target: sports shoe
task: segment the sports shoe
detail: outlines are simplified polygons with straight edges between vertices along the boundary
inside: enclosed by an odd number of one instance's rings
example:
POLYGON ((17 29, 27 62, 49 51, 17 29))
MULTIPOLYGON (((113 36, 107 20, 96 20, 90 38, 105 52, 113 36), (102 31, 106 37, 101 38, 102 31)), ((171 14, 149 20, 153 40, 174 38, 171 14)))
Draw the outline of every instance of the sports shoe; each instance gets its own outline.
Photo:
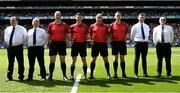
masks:
POLYGON ((63 78, 64 81, 68 81, 68 79, 65 75, 63 78))
POLYGON ((122 75, 123 78, 127 78, 127 76, 124 72, 122 75))
POLYGON ((143 74, 143 77, 149 77, 149 75, 147 74, 143 74))
POLYGON ((49 77, 48 79, 49 81, 53 81, 52 77, 49 77))
POLYGON ((27 78, 26 81, 32 81, 34 79, 31 78, 27 78))
POLYGON ((107 75, 106 79, 109 80, 111 79, 111 76, 109 75, 107 75))
POLYGON ((38 81, 45 81, 47 79, 44 78, 42 78, 38 81))
POLYGON ((91 76, 90 75, 89 80, 94 80, 94 78, 95 77, 91 76))
POLYGON ((133 76, 136 78, 139 78, 139 76, 137 75, 133 76))
POLYGON ((88 77, 84 76, 84 80, 87 80, 87 78, 88 77))
POLYGON ((74 76, 70 76, 70 80, 74 81, 74 76))
POLYGON ((172 78, 172 75, 167 75, 167 78, 172 78))
POLYGON ((113 74, 115 75, 111 78, 117 79, 118 78, 117 74, 113 74))

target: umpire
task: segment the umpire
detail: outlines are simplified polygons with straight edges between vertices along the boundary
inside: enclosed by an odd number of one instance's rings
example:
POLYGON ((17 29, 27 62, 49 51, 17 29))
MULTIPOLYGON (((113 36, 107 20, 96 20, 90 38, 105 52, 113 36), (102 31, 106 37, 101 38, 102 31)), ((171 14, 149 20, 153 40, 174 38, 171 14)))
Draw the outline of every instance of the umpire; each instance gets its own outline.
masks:
POLYGON ((46 78, 46 72, 44 64, 44 45, 48 44, 47 43, 47 35, 45 30, 41 28, 39 28, 40 22, 41 21, 37 18, 34 18, 32 22, 33 28, 28 31, 28 51, 29 67, 29 72, 27 80, 29 81, 34 79, 33 78, 34 68, 36 57, 39 63, 40 71, 41 79, 39 80, 44 81, 46 78))
POLYGON ((138 67, 140 55, 141 53, 142 59, 143 75, 144 77, 148 77, 147 70, 147 65, 146 58, 148 51, 148 41, 149 33, 150 29, 148 25, 144 23, 145 18, 145 14, 144 13, 140 13, 138 16, 138 18, 139 22, 134 25, 133 26, 131 30, 131 38, 133 42, 134 40, 135 44, 135 56, 134 65, 134 69, 135 77, 138 78, 138 67))
POLYGON ((22 26, 18 25, 18 21, 16 17, 17 16, 13 16, 10 18, 10 22, 11 26, 8 26, 4 31, 5 35, 4 33, 4 39, 8 46, 7 50, 8 58, 8 68, 7 77, 7 81, 9 81, 13 80, 13 75, 12 77, 13 73, 14 66, 15 56, 16 58, 18 63, 18 67, 19 81, 23 81, 24 75, 24 65, 23 48, 23 44, 25 44, 27 39, 27 30, 22 26))
POLYGON ((171 75, 171 45, 173 41, 174 35, 173 28, 170 26, 166 25, 166 19, 165 17, 161 17, 159 20, 160 25, 156 26, 153 31, 153 40, 156 45, 156 52, 158 61, 157 68, 157 77, 160 77, 162 72, 162 62, 164 56, 165 58, 166 63, 167 77, 169 78, 173 77, 171 75))

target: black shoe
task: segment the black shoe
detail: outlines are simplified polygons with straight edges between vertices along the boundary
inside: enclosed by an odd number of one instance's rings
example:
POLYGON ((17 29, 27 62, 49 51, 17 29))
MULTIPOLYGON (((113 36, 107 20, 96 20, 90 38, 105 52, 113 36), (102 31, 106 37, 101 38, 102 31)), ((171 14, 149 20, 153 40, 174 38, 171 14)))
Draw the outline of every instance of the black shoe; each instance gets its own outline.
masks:
POLYGON ((20 80, 19 78, 20 83, 22 81, 24 81, 22 77, 20 80))
POLYGON ((32 81, 34 79, 31 78, 27 78, 26 81, 32 81))
POLYGON ((91 76, 90 75, 89 80, 94 80, 94 78, 95 77, 91 76))
POLYGON ((49 77, 48 79, 49 81, 53 81, 52 77, 49 77))
POLYGON ((70 76, 69 80, 70 78, 70 80, 74 81, 74 76, 70 76))
POLYGON ((123 74, 122 75, 123 78, 127 78, 127 76, 125 73, 123 74))
POLYGON ((147 74, 143 74, 143 77, 149 77, 149 75, 147 74))
POLYGON ((118 78, 117 74, 113 74, 115 75, 111 78, 117 79, 118 78))
POLYGON ((160 78, 162 76, 160 75, 156 75, 156 78, 160 78))

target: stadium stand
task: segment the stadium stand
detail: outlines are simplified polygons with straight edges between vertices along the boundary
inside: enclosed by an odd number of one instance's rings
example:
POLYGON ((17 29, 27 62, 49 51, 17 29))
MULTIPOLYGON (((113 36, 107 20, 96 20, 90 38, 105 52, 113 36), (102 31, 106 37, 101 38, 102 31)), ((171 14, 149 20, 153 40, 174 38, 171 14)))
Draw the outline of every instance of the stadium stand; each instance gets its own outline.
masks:
MULTIPOLYGON (((85 16, 83 21, 87 24, 89 25, 94 22, 95 22, 95 15, 98 13, 102 13, 104 17, 104 21, 107 25, 114 21, 114 13, 118 10, 122 12, 123 16, 122 20, 128 23, 131 30, 131 26, 137 22, 137 15, 139 12, 143 12, 146 14, 146 18, 145 22, 149 25, 151 29, 150 34, 150 46, 154 46, 152 42, 152 28, 158 25, 158 18, 161 16, 165 16, 167 19, 167 23, 173 27, 174 29, 175 37, 174 42, 174 46, 180 46, 180 12, 178 11, 180 8, 180 2, 177 0, 172 1, 170 0, 159 0, 155 1, 147 0, 98 0, 100 1, 94 0, 48 0, 23 0, 15 1, 9 0, 3 1, 5 0, 0 0, 0 47, 6 46, 4 45, 3 38, 4 30, 9 24, 9 18, 14 15, 18 17, 20 19, 19 24, 24 25, 27 29, 31 28, 31 22, 34 17, 39 17, 41 20, 41 26, 45 29, 47 29, 47 25, 52 21, 53 21, 53 14, 56 10, 60 10, 62 13, 62 19, 69 25, 70 25, 75 22, 75 18, 74 15, 76 12, 80 12, 85 16)), ((130 40, 126 41, 128 42, 129 46, 133 46, 130 40)))

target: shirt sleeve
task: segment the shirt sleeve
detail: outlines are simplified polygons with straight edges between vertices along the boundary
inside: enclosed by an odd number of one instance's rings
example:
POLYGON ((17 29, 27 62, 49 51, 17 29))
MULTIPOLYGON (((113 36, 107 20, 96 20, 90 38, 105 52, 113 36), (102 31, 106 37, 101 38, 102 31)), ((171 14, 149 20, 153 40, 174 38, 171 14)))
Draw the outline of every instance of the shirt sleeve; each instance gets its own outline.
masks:
POLYGON ((65 34, 68 34, 69 32, 69 28, 67 24, 65 24, 65 34))
POLYGON ((8 42, 8 37, 7 30, 8 32, 7 27, 4 31, 4 40, 7 44, 8 42))
POLYGON ((27 36, 27 32, 26 28, 23 27, 22 30, 23 28, 24 38, 23 36, 24 42, 23 40, 25 46, 26 44, 27 46, 28 41, 27 36))
POLYGON ((171 42, 169 43, 172 43, 174 38, 174 31, 172 27, 170 27, 171 32, 170 30, 171 37, 171 42))
POLYGON ((89 29, 90 37, 92 37, 93 31, 92 33, 93 25, 91 25, 89 29))
POLYGON ((135 31, 135 27, 134 25, 131 29, 131 33, 130 37, 132 41, 134 41, 135 31))
POLYGON ((153 41, 156 45, 157 42, 156 40, 157 38, 157 32, 155 27, 153 30, 153 41))
POLYGON ((48 43, 48 37, 46 31, 43 29, 42 28, 43 33, 44 45, 46 47, 48 43))
POLYGON ((51 22, 48 26, 47 31, 48 34, 51 34, 51 22))
POLYGON ((113 33, 113 27, 112 29, 113 24, 111 23, 109 27, 109 29, 108 29, 111 34, 113 33))

